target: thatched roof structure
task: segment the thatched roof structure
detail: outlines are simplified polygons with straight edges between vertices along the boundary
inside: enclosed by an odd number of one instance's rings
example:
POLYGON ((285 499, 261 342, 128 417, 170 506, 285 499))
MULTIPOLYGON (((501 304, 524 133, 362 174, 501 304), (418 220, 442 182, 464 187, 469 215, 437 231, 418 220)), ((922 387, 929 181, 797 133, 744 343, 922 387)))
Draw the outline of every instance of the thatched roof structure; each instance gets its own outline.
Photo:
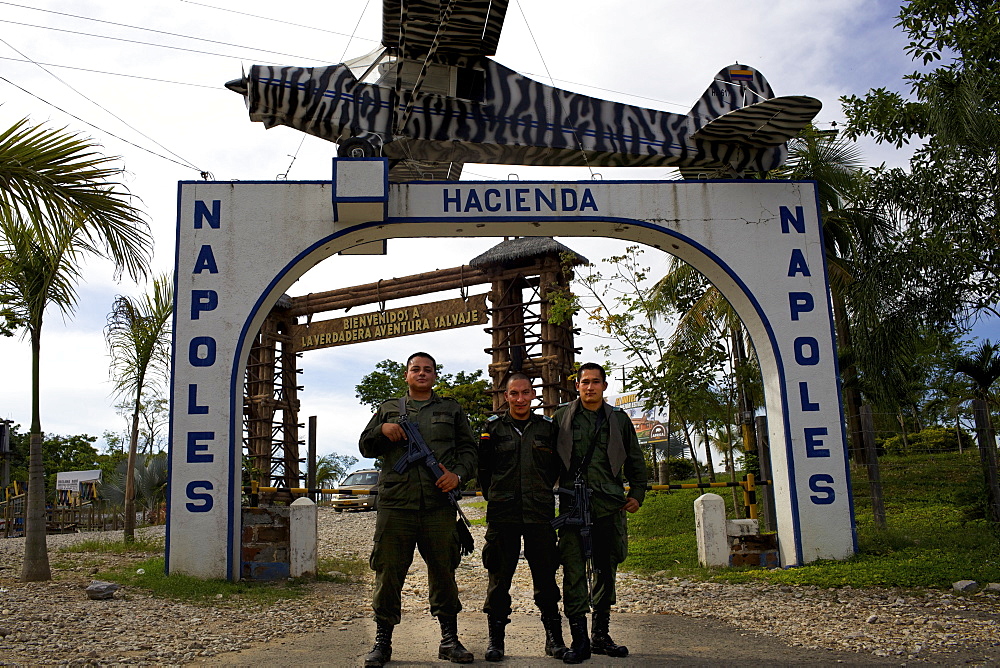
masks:
POLYGON ((520 237, 504 241, 469 261, 470 266, 483 271, 495 268, 513 268, 532 265, 536 259, 547 257, 554 257, 558 259, 565 253, 569 253, 577 257, 572 265, 590 264, 586 258, 550 237, 520 237))

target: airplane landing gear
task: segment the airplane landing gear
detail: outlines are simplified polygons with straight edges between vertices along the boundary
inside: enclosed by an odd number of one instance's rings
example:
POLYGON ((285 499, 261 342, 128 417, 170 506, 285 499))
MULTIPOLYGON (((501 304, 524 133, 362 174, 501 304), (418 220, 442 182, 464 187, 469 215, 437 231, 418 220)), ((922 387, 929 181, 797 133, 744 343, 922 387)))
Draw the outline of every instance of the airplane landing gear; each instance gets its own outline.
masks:
POLYGON ((368 139, 356 137, 352 137, 339 144, 338 153, 338 157, 355 158, 361 158, 376 157, 379 153, 378 148, 368 139))

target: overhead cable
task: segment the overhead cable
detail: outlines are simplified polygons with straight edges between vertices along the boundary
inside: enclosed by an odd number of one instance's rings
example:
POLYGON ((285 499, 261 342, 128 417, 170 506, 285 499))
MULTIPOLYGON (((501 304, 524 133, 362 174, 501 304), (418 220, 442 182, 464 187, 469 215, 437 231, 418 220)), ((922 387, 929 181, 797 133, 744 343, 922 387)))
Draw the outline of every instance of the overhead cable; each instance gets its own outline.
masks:
POLYGON ((225 89, 219 86, 169 80, 122 73, 91 69, 65 65, 49 63, 44 63, 28 59, 7 57, 0 56, 0 60, 4 60, 45 66, 86 72, 137 79, 155 82, 205 88, 221 91, 225 89))
MULTIPOLYGON (((237 56, 175 46, 145 42, 140 40, 134 40, 97 34, 45 26, 14 21, 4 19, 0 19, 0 23, 5 23, 66 33, 80 35, 109 40, 136 44, 199 54, 246 60, 247 57, 237 56)), ((328 62, 327 59, 308 58, 300 56, 292 56, 306 60, 313 60, 321 62, 328 62)), ((279 64, 273 61, 259 61, 266 64, 279 64)), ((249 48, 260 51, 260 50, 253 47, 244 47, 249 48)))
MULTIPOLYGON (((350 36, 345 33, 322 28, 312 25, 301 24, 278 19, 211 5, 191 0, 179 0, 182 2, 207 8, 236 14, 267 21, 312 30, 323 32, 340 36, 350 36)), ((356 39, 378 43, 381 40, 376 40, 363 37, 357 37, 356 39)))
POLYGON ((144 147, 134 143, 87 121, 71 113, 31 92, 6 78, 0 75, 1 80, 13 86, 28 95, 48 105, 74 119, 86 125, 134 147, 151 154, 186 168, 194 169, 204 174, 208 172, 202 172, 196 168, 163 155, 144 147))
POLYGON ((124 125, 138 134, 185 163, 188 166, 200 172, 203 171, 192 163, 129 123, 119 116, 82 92, 60 77, 29 57, 21 51, 2 38, 0 38, 0 42, 2 42, 11 49, 23 57, 30 60, 43 71, 70 89, 120 122, 124 125))
MULTIPOLYGON (((65 16, 73 18, 137 30, 204 42, 226 46, 249 49, 263 53, 269 53, 275 55, 323 61, 327 59, 307 58, 303 56, 242 45, 205 38, 192 36, 134 25, 121 23, 84 16, 51 10, 27 6, 0 0, 0 5, 6 5, 65 16)), ((31 26, 35 27, 45 27, 43 26, 31 26)))

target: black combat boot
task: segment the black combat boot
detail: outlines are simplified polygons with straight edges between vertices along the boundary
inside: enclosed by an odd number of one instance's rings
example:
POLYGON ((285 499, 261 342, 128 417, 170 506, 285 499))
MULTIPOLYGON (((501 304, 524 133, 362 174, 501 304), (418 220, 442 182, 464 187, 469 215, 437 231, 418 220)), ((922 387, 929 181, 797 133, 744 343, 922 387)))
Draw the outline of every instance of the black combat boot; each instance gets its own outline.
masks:
POLYGON ((619 658, 628 657, 629 651, 626 646, 615 644, 609 634, 610 610, 604 610, 593 612, 593 623, 592 636, 591 640, 593 653, 619 658))
POLYGON ((366 668, 380 668, 390 661, 392 650, 391 643, 394 626, 383 622, 377 621, 376 637, 374 646, 371 651, 366 655, 364 664, 366 668))
POLYGON ((438 619, 441 628, 442 638, 439 648, 439 659, 444 659, 456 663, 470 663, 474 661, 474 656, 461 643, 458 637, 457 622, 457 616, 453 615, 449 616, 439 614, 438 619))
POLYGON ((568 650, 564 643, 561 629, 562 618, 557 612, 553 615, 543 615, 541 618, 546 635, 545 648, 545 654, 559 660, 563 659, 565 654, 568 650))
POLYGON ((564 654, 562 659, 564 663, 571 664, 577 664, 582 662, 591 658, 591 646, 590 639, 587 628, 587 618, 583 615, 569 618, 569 623, 572 640, 571 646, 564 654))
POLYGON ((510 621, 509 619, 491 616, 488 619, 489 643, 485 655, 486 661, 496 662, 500 661, 504 658, 505 650, 505 627, 510 621))

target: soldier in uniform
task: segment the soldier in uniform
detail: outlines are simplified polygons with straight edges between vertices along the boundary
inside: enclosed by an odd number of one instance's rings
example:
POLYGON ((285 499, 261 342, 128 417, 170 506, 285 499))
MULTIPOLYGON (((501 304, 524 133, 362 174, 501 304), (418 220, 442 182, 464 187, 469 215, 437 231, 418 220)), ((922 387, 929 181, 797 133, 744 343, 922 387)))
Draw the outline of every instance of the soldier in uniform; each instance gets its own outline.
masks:
MULTIPOLYGON (((646 466, 631 419, 619 408, 613 408, 604 401, 604 392, 608 388, 604 368, 594 363, 586 363, 580 367, 575 385, 580 397, 558 410, 553 417, 559 428, 557 449, 562 464, 561 485, 568 488, 580 474, 592 493, 591 503, 593 572, 593 618, 592 635, 588 638, 586 613, 590 611, 586 565, 579 527, 563 527, 559 532, 559 548, 563 569, 564 612, 568 618, 572 637, 571 646, 562 658, 565 663, 579 663, 590 658, 591 652, 614 657, 628 656, 628 647, 615 644, 609 634, 610 608, 616 602, 615 583, 617 567, 627 556, 627 530, 625 513, 637 512, 644 498, 647 481, 646 466), (626 497, 623 479, 628 481, 631 489, 626 497)), ((561 494, 561 509, 567 510, 571 501, 561 494)))
POLYGON ((383 465, 378 488, 378 510, 370 566, 376 573, 373 606, 377 628, 374 647, 365 659, 365 666, 381 666, 390 660, 393 628, 401 619, 401 590, 416 547, 427 565, 430 611, 439 621, 442 636, 438 657, 458 663, 473 662, 474 656, 459 642, 456 617, 461 608, 455 576, 461 556, 455 511, 444 494, 454 489, 477 471, 477 445, 466 416, 456 400, 438 396, 432 389, 437 378, 435 361, 428 353, 418 352, 409 357, 406 364, 407 395, 402 398, 408 418, 418 426, 421 434, 441 466, 442 474, 435 481, 425 465, 413 464, 402 475, 392 470, 397 460, 408 452, 405 433, 398 423, 401 400, 395 399, 382 403, 360 437, 360 453, 367 458, 382 457, 383 465))
POLYGON ((560 595, 556 580, 556 572, 559 566, 555 532, 550 523, 554 516, 553 488, 559 472, 559 460, 555 451, 556 427, 551 418, 533 414, 531 405, 536 396, 530 380, 524 373, 514 373, 508 378, 504 395, 509 408, 505 414, 491 417, 480 440, 478 480, 487 502, 487 531, 482 561, 490 576, 483 610, 488 616, 489 644, 484 658, 489 661, 501 661, 504 656, 505 626, 510 622, 511 604, 510 587, 518 562, 523 540, 525 556, 532 575, 535 602, 541 612, 541 618, 546 635, 545 654, 561 659, 566 650, 562 637, 561 618, 558 609, 560 595))

